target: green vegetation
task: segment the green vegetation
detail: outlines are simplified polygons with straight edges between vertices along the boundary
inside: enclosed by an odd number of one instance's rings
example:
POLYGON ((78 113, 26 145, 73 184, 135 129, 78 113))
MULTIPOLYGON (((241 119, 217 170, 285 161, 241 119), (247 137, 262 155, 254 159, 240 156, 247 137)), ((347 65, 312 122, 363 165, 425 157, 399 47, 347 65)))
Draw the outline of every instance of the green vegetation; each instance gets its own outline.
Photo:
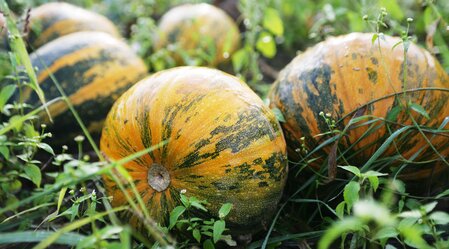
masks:
MULTIPOLYGON (((404 181, 376 166, 394 161, 394 157, 381 157, 386 147, 394 142, 396 137, 410 129, 415 129, 422 133, 424 128, 416 123, 400 125, 400 129, 390 131, 390 135, 364 165, 336 165, 350 155, 336 146, 326 162, 329 166, 311 170, 308 165, 317 160, 315 152, 343 137, 351 125, 368 125, 371 133, 379 129, 369 125, 382 120, 362 115, 354 115, 349 125, 341 129, 332 118, 324 113, 319 114, 329 128, 323 144, 311 149, 304 142, 299 149, 305 156, 289 163, 289 179, 275 216, 270 224, 264 224, 262 232, 237 237, 225 219, 235 203, 224 203, 216 215, 208 212, 208 201, 179 193, 179 204, 170 212, 167 224, 155 224, 146 210, 144 201, 138 196, 134 180, 122 165, 165 145, 166 141, 113 162, 104 157, 59 84, 54 80, 62 97, 47 100, 39 85, 28 55, 33 52, 26 44, 27 9, 45 3, 49 0, 0 0, 0 10, 6 18, 6 23, 0 29, 9 33, 0 38, 0 247, 46 248, 56 244, 66 248, 225 248, 237 245, 243 248, 442 248, 449 248, 449 187, 447 170, 422 181, 404 181), (49 106, 59 101, 65 101, 84 133, 75 138, 78 148, 51 147, 52 135, 39 119, 49 106), (111 207, 112 197, 105 192, 102 179, 105 174, 114 179, 128 202, 127 206, 111 207), (34 106, 22 101, 23 90, 28 88, 38 94, 41 104, 34 106), (124 213, 130 213, 142 219, 143 227, 137 230, 121 218, 124 213), (86 140, 95 151, 85 150, 86 140)), ((449 1, 437 0, 242 0, 238 1, 160 0, 73 0, 73 4, 103 14, 117 24, 124 38, 146 63, 152 73, 175 66, 172 47, 154 50, 158 19, 172 6, 182 3, 210 2, 221 6, 234 16, 242 34, 240 48, 232 54, 227 62, 220 64, 218 68, 245 80, 253 90, 265 99, 272 82, 276 80, 278 73, 299 53, 328 37, 355 32, 373 32, 373 45, 386 34, 401 37, 405 58, 410 41, 425 48, 441 62, 445 71, 449 73, 449 1)), ((408 103, 392 108, 387 119, 396 120, 397 113, 402 110, 427 118, 429 110, 417 103, 408 103)), ((185 64, 210 66, 208 59, 215 50, 206 49, 198 54, 207 54, 203 59, 186 54, 185 64)), ((427 131, 437 134, 449 135, 447 116, 438 129, 427 131)), ((433 150, 444 166, 448 166, 448 156, 433 150)), ((279 121, 286 122, 280 110, 273 109, 279 121)), ((404 62, 404 72, 408 71, 404 62)))

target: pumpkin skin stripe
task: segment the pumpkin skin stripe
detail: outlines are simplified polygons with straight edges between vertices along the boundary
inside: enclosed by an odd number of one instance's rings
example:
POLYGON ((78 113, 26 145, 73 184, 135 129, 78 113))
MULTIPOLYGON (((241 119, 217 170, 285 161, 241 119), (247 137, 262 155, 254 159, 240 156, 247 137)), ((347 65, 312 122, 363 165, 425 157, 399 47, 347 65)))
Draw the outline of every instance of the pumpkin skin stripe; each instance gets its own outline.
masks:
MULTIPOLYGON (((238 79, 213 69, 190 67, 182 67, 157 73, 139 82, 119 98, 109 114, 103 130, 100 146, 105 155, 112 160, 116 160, 169 138, 167 145, 141 157, 141 167, 146 169, 137 179, 144 179, 154 163, 160 164, 168 170, 170 177, 170 184, 166 190, 158 192, 148 185, 141 193, 151 215, 159 222, 164 222, 172 208, 179 204, 179 191, 186 189, 186 195, 208 200, 210 213, 215 214, 225 202, 232 202, 234 207, 228 218, 228 222, 236 227, 238 231, 254 231, 261 228, 261 223, 267 222, 273 213, 280 198, 287 174, 286 145, 280 127, 271 111, 266 107, 257 95, 238 79)), ((110 195, 122 196, 119 190, 114 190, 115 183, 105 176, 105 185, 110 195)), ((113 206, 124 204, 122 197, 113 199, 113 206)), ((136 161, 124 167, 135 167, 136 161)), ((135 171, 133 176, 139 172, 135 171)))
POLYGON ((53 40, 65 35, 81 31, 88 31, 105 32, 119 39, 120 35, 114 24, 106 18, 98 14, 70 4, 61 2, 54 2, 52 3, 47 3, 31 10, 29 21, 31 29, 28 39, 35 49, 53 40))
MULTIPOLYGON (((146 75, 147 69, 143 62, 124 42, 117 40, 108 34, 99 32, 77 32, 57 39, 36 50, 30 57, 33 65, 38 67, 37 75, 39 83, 44 92, 47 99, 51 99, 61 96, 49 75, 53 74, 60 84, 64 91, 93 136, 99 137, 103 122, 110 108, 118 97, 134 83, 146 75), (41 64, 46 63, 46 67, 41 64)), ((50 112, 57 126, 50 126, 49 130, 57 136, 62 135, 60 140, 54 139, 54 145, 60 145, 74 142, 70 141, 74 136, 82 133, 72 114, 65 103, 61 101, 49 107, 50 112)), ((26 88, 23 95, 28 103, 36 104, 39 100, 34 92, 26 88)), ((47 116, 42 113, 43 122, 48 122, 47 116)))
MULTIPOLYGON (((333 120, 342 120, 337 124, 340 131, 347 124, 357 108, 373 100, 402 91, 403 71, 404 62, 402 45, 391 49, 400 39, 386 36, 386 40, 380 40, 381 55, 379 52, 378 41, 371 43, 372 34, 352 34, 329 39, 298 55, 281 73, 270 91, 271 106, 280 108, 287 122, 282 124, 289 147, 289 154, 296 161, 299 155, 294 150, 301 147, 301 138, 305 137, 305 143, 310 150, 319 145, 325 138, 319 135, 330 130, 319 112, 330 113, 333 120)), ((411 43, 407 56, 407 76, 405 90, 428 87, 449 88, 449 78, 436 59, 427 52, 411 43)), ((444 107, 448 104, 449 94, 442 91, 419 91, 406 94, 407 98, 424 107, 431 119, 427 119, 412 111, 413 118, 422 126, 437 128, 449 114, 449 109, 444 107)), ((360 153, 349 161, 352 165, 363 165, 389 135, 383 126, 354 145, 354 143, 367 131, 367 126, 350 129, 340 143, 344 149, 353 144, 352 151, 360 153)), ((420 134, 415 130, 411 130, 394 140, 403 158, 410 158, 420 147, 427 147, 416 160, 419 161, 440 160, 428 146, 420 134)), ((384 119, 393 106, 403 100, 402 95, 383 99, 369 105, 365 113, 384 119)), ((428 177, 429 167, 434 167, 435 163, 427 165, 412 165, 403 172, 402 178, 411 180, 428 177)), ((441 134, 437 136, 431 141, 443 156, 449 153, 449 138, 441 134)), ((411 125, 411 120, 405 113, 401 113, 395 122, 407 125, 411 125)), ((389 156, 396 154, 394 146, 390 146, 383 156, 389 156)), ((316 156, 329 155, 330 147, 326 148, 316 156)), ((319 168, 323 160, 318 160, 310 166, 319 168)), ((441 169, 442 164, 437 164, 437 171, 441 169)), ((391 167, 402 163, 397 161, 391 167)), ((433 134, 426 134, 429 139, 433 134)))

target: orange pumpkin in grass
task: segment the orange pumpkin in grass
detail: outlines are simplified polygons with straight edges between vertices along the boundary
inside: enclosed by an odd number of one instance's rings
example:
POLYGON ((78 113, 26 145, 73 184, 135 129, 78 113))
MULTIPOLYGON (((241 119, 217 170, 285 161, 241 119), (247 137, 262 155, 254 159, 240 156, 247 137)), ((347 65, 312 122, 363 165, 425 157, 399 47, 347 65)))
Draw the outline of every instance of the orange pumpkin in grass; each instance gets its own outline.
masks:
POLYGON ((206 61, 208 65, 214 66, 229 59, 233 52, 238 49, 240 42, 240 36, 238 27, 232 19, 222 10, 214 6, 204 3, 198 4, 186 4, 174 7, 163 15, 158 25, 159 34, 155 42, 155 49, 168 48, 173 45, 178 46, 178 50, 172 53, 177 65, 187 65, 180 53, 185 53, 192 57, 201 57, 206 61), (205 58, 206 53, 209 57, 205 58))
MULTIPOLYGON (((404 126, 412 124, 412 120, 408 114, 396 106, 407 103, 418 111, 410 110, 412 117, 422 126, 427 138, 446 159, 449 152, 449 137, 447 132, 433 133, 428 129, 437 129, 449 115, 449 91, 449 77, 435 58, 423 49, 411 43, 406 56, 408 65, 404 66, 404 48, 402 44, 395 46, 401 39, 387 36, 372 43, 373 34, 354 33, 347 35, 331 38, 314 46, 298 56, 287 66, 282 71, 272 87, 270 94, 271 106, 279 108, 287 121, 282 124, 289 148, 290 156, 295 160, 306 154, 298 151, 304 143, 310 152, 330 137, 318 135, 329 131, 329 127, 321 113, 329 114, 330 118, 337 121, 336 125, 342 131, 348 124, 351 118, 358 115, 372 115, 372 121, 375 117, 389 120, 389 132, 383 120, 360 126, 365 120, 353 125, 339 141, 341 151, 346 151, 347 161, 341 164, 364 165, 394 131, 404 126), (429 119, 419 113, 418 104, 429 113, 429 119), (432 90, 416 90, 420 88, 436 88, 432 90), (378 128, 369 130, 371 124, 378 128), (408 92, 402 94, 403 89, 408 92)), ((429 162, 410 164, 401 170, 402 177, 406 179, 418 179, 428 177, 431 173, 447 167, 442 163, 442 159, 433 151, 416 128, 405 128, 404 132, 397 136, 381 157, 393 157, 393 164, 377 162, 375 166, 379 169, 386 167, 406 165, 405 160, 412 160, 416 162, 429 162)), ((322 159, 311 163, 311 167, 320 168, 330 152, 331 146, 326 146, 314 155, 322 159)))
POLYGON ((83 31, 95 31, 107 33, 117 38, 120 38, 120 33, 112 22, 105 17, 101 15, 91 11, 83 9, 74 5, 62 2, 53 2, 51 3, 47 3, 31 10, 29 21, 30 31, 28 40, 33 47, 37 48, 59 37, 72 33, 83 31))
MULTIPOLYGON (((179 204, 179 192, 186 189, 186 195, 204 199, 210 203, 209 209, 214 216, 225 202, 235 205, 227 218, 228 224, 240 231, 255 231, 260 229, 262 223, 267 223, 275 210, 285 184, 287 172, 286 145, 280 126, 272 112, 248 86, 237 78, 214 69, 195 67, 181 67, 159 72, 139 82, 119 98, 109 113, 103 129, 100 146, 105 155, 112 160, 117 160, 167 140, 166 145, 124 165, 131 175, 138 190, 152 217, 162 223, 167 220, 170 211, 179 204)), ((127 201, 115 182, 108 177, 104 177, 106 189, 113 197, 112 206, 125 205, 127 201)), ((130 223, 137 227, 141 225, 137 217, 130 217, 130 223)))

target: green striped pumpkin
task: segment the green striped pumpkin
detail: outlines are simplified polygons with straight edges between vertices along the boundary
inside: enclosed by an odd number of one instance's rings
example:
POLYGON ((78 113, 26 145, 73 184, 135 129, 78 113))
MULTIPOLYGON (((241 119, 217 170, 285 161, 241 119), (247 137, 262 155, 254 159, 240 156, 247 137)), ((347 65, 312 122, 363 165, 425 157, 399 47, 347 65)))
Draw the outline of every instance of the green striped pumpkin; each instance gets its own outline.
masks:
MULTIPOLYGON (((430 119, 413 110, 409 110, 413 118, 422 126, 427 137, 445 159, 440 158, 429 146, 427 142, 416 129, 408 129, 395 138, 394 143, 390 143, 380 157, 393 157, 393 162, 376 165, 376 169, 389 168, 395 173, 399 173, 405 179, 424 179, 447 167, 442 161, 449 159, 449 137, 445 134, 428 132, 427 129, 437 129, 449 115, 449 93, 443 89, 449 89, 449 77, 435 58, 428 52, 412 43, 408 48, 406 68, 404 65, 404 48, 400 38, 385 36, 372 42, 373 34, 352 33, 352 34, 331 38, 314 46, 298 56, 284 68, 271 89, 270 96, 271 106, 279 108, 287 121, 282 124, 289 148, 289 156, 295 160, 306 155, 301 149, 304 143, 309 152, 321 146, 331 136, 324 136, 331 129, 320 113, 329 114, 329 118, 335 120, 338 129, 342 130, 347 127, 351 118, 363 115, 369 115, 387 120, 361 125, 365 120, 350 127, 347 132, 339 141, 340 152, 346 151, 346 161, 339 161, 338 164, 363 166, 392 134, 406 125, 412 125, 412 120, 408 114, 395 106, 411 103, 419 104, 428 112, 430 119), (368 130, 370 125, 379 126, 376 130, 368 130), (415 90, 419 88, 440 88, 431 90, 415 90), (413 160, 419 164, 407 163, 403 160, 413 160), (408 165, 399 172, 395 172, 403 165, 408 165), (403 89, 409 92, 399 94, 403 89), (403 75, 405 67, 408 74, 403 75), (385 127, 387 122, 390 130, 385 127)), ((315 169, 329 166, 325 163, 332 150, 332 144, 318 150, 314 157, 322 159, 309 163, 315 169)))
POLYGON ((37 48, 59 37, 72 33, 82 31, 96 31, 108 33, 118 38, 120 37, 120 33, 112 22, 105 17, 101 15, 64 2, 50 2, 52 3, 47 3, 31 10, 29 20, 30 32, 28 38, 29 43, 35 48, 37 48))
MULTIPOLYGON (((216 215, 221 205, 230 201, 234 206, 227 219, 229 225, 239 231, 249 232, 259 230, 263 224, 267 225, 281 196, 287 174, 286 146, 280 126, 272 112, 248 86, 237 78, 217 70, 198 67, 180 67, 159 72, 139 82, 119 98, 109 113, 103 129, 100 145, 102 152, 111 160, 118 160, 167 140, 167 144, 124 165, 131 176, 150 214, 156 221, 163 223, 167 220, 170 210, 179 204, 179 194, 182 190, 186 191, 185 195, 207 200, 212 215, 216 215)), ((112 206, 119 206, 127 203, 124 194, 109 176, 105 176, 104 181, 108 193, 113 196, 112 206)), ((130 222, 134 227, 140 227, 139 218, 131 215, 130 222)))
MULTIPOLYGON (((103 122, 111 106, 118 97, 133 84, 145 76, 147 70, 141 59, 135 55, 128 45, 108 34, 100 32, 77 32, 57 39, 43 46, 30 55, 32 65, 38 68, 37 75, 38 80, 47 100, 61 96, 50 77, 51 73, 60 84, 89 130, 94 135, 99 136, 103 122)), ((56 138, 51 140, 58 144, 69 143, 75 134, 81 134, 81 130, 64 101, 59 101, 49 107, 54 123, 50 128, 56 138)), ((37 95, 32 93, 28 87, 22 97, 30 103, 38 103, 37 95)))

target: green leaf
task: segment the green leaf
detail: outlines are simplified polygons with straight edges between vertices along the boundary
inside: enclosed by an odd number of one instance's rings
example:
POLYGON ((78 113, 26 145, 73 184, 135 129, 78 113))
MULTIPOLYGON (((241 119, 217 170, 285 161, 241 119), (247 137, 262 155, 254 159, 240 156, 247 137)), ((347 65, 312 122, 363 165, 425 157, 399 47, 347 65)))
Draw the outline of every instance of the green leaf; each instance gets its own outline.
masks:
POLYGON ((378 39, 379 35, 376 33, 374 33, 372 37, 372 44, 374 44, 374 42, 378 39))
POLYGON ((53 155, 55 155, 55 154, 51 146, 45 143, 39 143, 36 145, 40 148, 53 155))
POLYGON ((354 166, 338 166, 338 167, 343 169, 352 173, 356 176, 359 177, 361 176, 361 172, 360 172, 359 168, 358 168, 354 166))
POLYGON ((430 119, 430 116, 429 115, 424 108, 420 105, 415 103, 411 103, 410 106, 411 110, 412 110, 418 113, 423 116, 427 119, 430 119))
POLYGON ((201 210, 207 212, 207 210, 204 206, 204 205, 201 204, 201 202, 194 200, 190 199, 191 205, 191 206, 196 207, 196 208, 201 210))
POLYGON ((434 212, 428 217, 436 223, 434 224, 440 225, 444 225, 449 224, 449 214, 445 212, 438 211, 434 212))
POLYGON ((225 229, 225 225, 226 225, 224 220, 216 220, 213 226, 213 239, 214 243, 217 243, 225 229))
POLYGON ((178 206, 174 208, 170 213, 169 225, 169 229, 172 229, 176 224, 176 223, 181 215, 186 211, 186 208, 183 206, 178 206))
POLYGON ((375 193, 375 190, 376 192, 379 185, 379 180, 377 176, 369 176, 368 179, 375 193))
POLYGON ((342 219, 344 215, 344 209, 346 204, 343 200, 343 202, 340 202, 335 209, 335 211, 337 215, 337 218, 338 216, 341 220, 342 219))
POLYGON ((234 71, 239 72, 248 64, 249 60, 249 53, 248 53, 246 48, 242 48, 232 54, 232 63, 234 71))
POLYGON ((1 153, 3 157, 7 160, 9 160, 10 156, 8 147, 6 146, 0 146, 0 155, 1 153))
POLYGON ((204 241, 203 245, 203 249, 215 249, 213 242, 209 239, 208 239, 204 241))
POLYGON ((318 249, 325 249, 330 248, 331 245, 333 241, 342 235, 350 231, 358 231, 362 229, 363 223, 358 219, 352 217, 346 219, 340 220, 334 223, 331 227, 327 229, 321 238, 318 244, 318 249))
POLYGON ((392 122, 398 121, 397 120, 397 119, 402 110, 402 107, 398 105, 395 106, 387 113, 386 120, 392 122))
POLYGON ((17 88, 16 85, 9 85, 2 87, 2 88, 0 92, 0 111, 3 110, 4 106, 8 101, 14 93, 15 89, 17 88))
POLYGON ((276 118, 279 122, 284 122, 282 123, 286 122, 285 118, 282 112, 279 108, 275 107, 271 109, 273 112, 276 118))
POLYGON ((431 248, 423 238, 422 235, 422 231, 419 226, 415 225, 411 226, 407 226, 400 228, 400 233, 405 239, 405 243, 410 246, 413 247, 423 249, 431 248))
POLYGON ((379 240, 391 238, 393 238, 397 237, 399 233, 396 228, 391 226, 386 226, 388 227, 383 227, 379 230, 377 232, 374 236, 374 239, 379 240))
POLYGON ((195 240, 199 243, 201 242, 201 235, 200 230, 195 228, 194 230, 193 228, 192 234, 195 240))
POLYGON ((446 190, 436 196, 436 199, 438 199, 442 197, 447 196, 449 195, 449 189, 446 189, 446 190))
POLYGON ((24 171, 25 173, 35 185, 39 188, 40 186, 42 177, 40 169, 38 166, 31 164, 29 164, 24 167, 24 171))
POLYGON ((439 202, 434 201, 436 202, 432 202, 427 204, 423 206, 423 210, 424 209, 426 213, 430 213, 433 209, 434 210, 438 203, 439 202))
POLYGON ((258 39, 256 43, 256 46, 257 50, 261 52, 263 56, 267 57, 268 58, 273 58, 276 54, 276 45, 274 40, 271 34, 267 32, 261 32, 258 39))
POLYGON ((277 36, 282 36, 284 32, 284 28, 282 20, 279 14, 278 10, 271 8, 266 8, 265 10, 263 22, 263 27, 272 33, 277 36))
POLYGON ((344 199, 347 205, 347 209, 349 210, 354 204, 356 202, 360 199, 359 198, 360 185, 358 182, 352 181, 345 186, 343 195, 344 197, 344 199))
POLYGON ((218 213, 219 213, 219 218, 222 219, 226 217, 229 213, 231 210, 233 206, 232 203, 226 203, 224 204, 223 204, 218 213))

